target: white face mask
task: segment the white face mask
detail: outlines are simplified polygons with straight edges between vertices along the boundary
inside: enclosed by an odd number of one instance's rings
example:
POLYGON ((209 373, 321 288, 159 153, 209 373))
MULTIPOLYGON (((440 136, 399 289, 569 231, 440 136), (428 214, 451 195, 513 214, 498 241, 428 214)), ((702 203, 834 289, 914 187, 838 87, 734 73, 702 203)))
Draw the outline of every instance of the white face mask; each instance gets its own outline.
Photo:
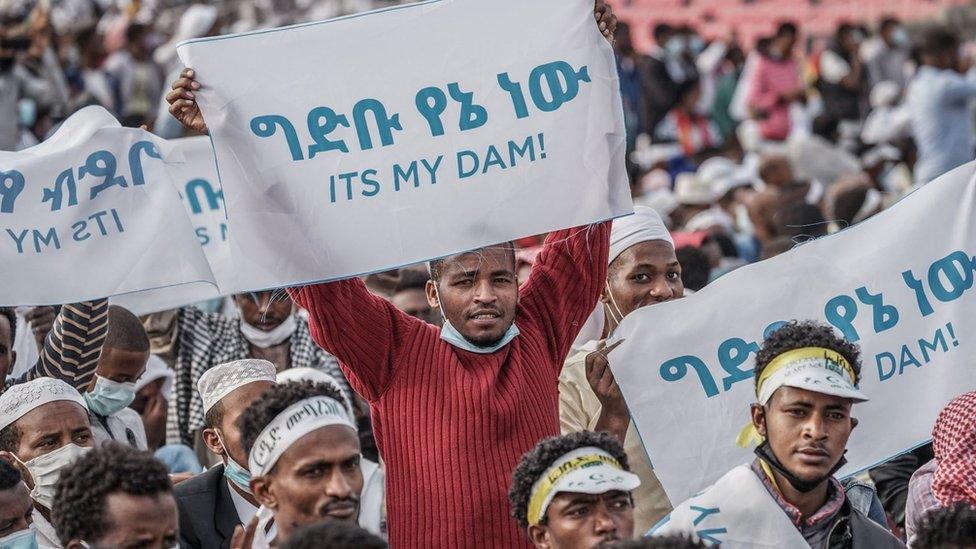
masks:
POLYGON ((24 464, 30 472, 34 482, 34 488, 30 494, 34 501, 48 509, 52 506, 56 486, 63 468, 69 465, 92 449, 71 443, 49 453, 30 460, 24 464))
POLYGON ((38 545, 36 537, 36 528, 34 524, 31 524, 28 529, 15 532, 0 539, 0 548, 7 549, 37 549, 38 545))
POLYGON ((275 346, 283 342, 292 336, 297 329, 298 325, 294 314, 291 314, 279 325, 269 331, 264 331, 249 324, 242 318, 240 325, 242 335, 253 345, 262 349, 275 346))

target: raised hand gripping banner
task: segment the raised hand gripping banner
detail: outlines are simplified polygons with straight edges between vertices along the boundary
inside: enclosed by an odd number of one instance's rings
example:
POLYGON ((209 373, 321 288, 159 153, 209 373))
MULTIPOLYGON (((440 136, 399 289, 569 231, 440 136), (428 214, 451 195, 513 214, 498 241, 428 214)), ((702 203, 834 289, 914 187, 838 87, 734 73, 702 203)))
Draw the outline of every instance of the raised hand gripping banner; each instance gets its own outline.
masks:
POLYGON ((638 310, 625 318, 615 335, 626 340, 612 355, 611 365, 657 474, 673 503, 677 504, 710 485, 735 466, 752 460, 752 449, 736 446, 736 436, 749 421, 750 404, 755 402, 753 367, 764 336, 791 319, 819 321, 833 326, 838 333, 861 346, 861 389, 871 400, 853 407, 853 416, 861 420, 848 442, 847 465, 838 475, 854 474, 928 441, 938 412, 955 396, 976 389, 974 354, 976 347, 976 179, 976 162, 959 168, 928 184, 882 213, 840 233, 806 243, 781 256, 731 272, 689 298, 638 310))
POLYGON ((624 161, 625 137, 614 56, 593 18, 593 0, 433 0, 317 23, 184 42, 177 50, 185 65, 194 69, 202 89, 195 93, 212 136, 228 215, 230 249, 238 275, 236 289, 255 289, 343 278, 459 252, 524 236, 613 218, 631 211, 624 161))
POLYGON ((182 198, 183 204, 195 234, 213 273, 217 286, 196 284, 175 286, 127 294, 113 299, 112 303, 122 306, 139 315, 166 310, 222 296, 221 288, 231 288, 234 272, 227 243, 228 228, 223 201, 223 194, 217 174, 213 150, 209 139, 205 135, 168 141, 183 159, 183 163, 170 165, 170 173, 182 198))
POLYGON ((0 305, 39 305, 63 303, 185 284, 213 286, 214 278, 188 219, 170 175, 171 166, 182 161, 166 141, 139 129, 124 128, 102 107, 86 107, 67 120, 49 140, 20 152, 0 152, 0 262, 3 282, 0 286, 0 305))

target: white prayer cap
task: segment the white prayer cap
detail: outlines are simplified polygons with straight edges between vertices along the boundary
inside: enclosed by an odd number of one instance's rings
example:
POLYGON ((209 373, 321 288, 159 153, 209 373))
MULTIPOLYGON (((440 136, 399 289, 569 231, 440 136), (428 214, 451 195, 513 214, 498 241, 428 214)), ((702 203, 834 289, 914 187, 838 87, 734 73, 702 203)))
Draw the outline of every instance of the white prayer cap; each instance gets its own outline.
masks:
POLYGON ((863 167, 868 168, 876 165, 880 162, 887 161, 896 162, 901 160, 901 152, 896 148, 890 145, 885 144, 876 146, 863 153, 861 157, 861 163, 863 167))
POLYGON ((709 205, 715 202, 716 198, 710 182, 703 180, 694 173, 686 172, 678 175, 676 179, 675 188, 675 197, 678 203, 684 205, 709 205))
POLYGON ((253 382, 264 381, 275 383, 276 379, 276 368, 270 361, 257 359, 243 359, 215 366, 205 372, 198 381, 197 388, 203 401, 204 414, 208 411, 224 397, 236 389, 253 382))
POLYGON ((690 232, 695 232, 708 230, 716 227, 720 227, 727 230, 732 230, 734 227, 734 221, 729 215, 720 209, 714 207, 707 210, 700 212, 691 218, 685 225, 684 230, 690 232))
POLYGON ((173 383, 174 377, 174 373, 164 361, 156 355, 151 354, 146 366, 145 371, 135 383, 135 391, 137 392, 154 381, 161 379, 165 379, 161 390, 163 397, 167 400, 171 400, 173 383))
POLYGON ((60 379, 41 377, 28 382, 14 385, 0 396, 0 429, 8 427, 29 412, 45 404, 57 401, 66 401, 75 402, 87 410, 87 406, 84 399, 76 389, 60 379))
POLYGON ((674 245, 671 235, 660 216, 652 207, 637 205, 634 208, 634 214, 629 216, 615 219, 612 224, 610 239, 610 250, 608 263, 612 263, 619 255, 632 246, 642 242, 658 240, 664 241, 674 245))
POLYGON ((896 103, 900 93, 899 84, 888 80, 879 82, 871 89, 869 98, 870 108, 875 109, 887 106, 892 106, 896 103))
POLYGON ((640 204, 654 209, 663 219, 669 216, 677 208, 678 204, 673 192, 669 189, 664 189, 650 193, 639 199, 640 204))
POLYGON ((704 161, 699 167, 697 173, 698 178, 710 184, 713 189, 722 184, 724 180, 733 176, 736 171, 736 166, 730 159, 723 157, 713 157, 704 161))

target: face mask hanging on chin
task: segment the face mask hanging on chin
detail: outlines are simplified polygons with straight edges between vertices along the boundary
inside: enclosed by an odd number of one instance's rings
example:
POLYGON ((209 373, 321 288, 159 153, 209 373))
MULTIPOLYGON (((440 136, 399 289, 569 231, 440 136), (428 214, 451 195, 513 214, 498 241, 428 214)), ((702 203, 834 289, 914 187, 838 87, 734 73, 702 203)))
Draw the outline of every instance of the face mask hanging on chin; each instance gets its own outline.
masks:
POLYGON ((269 331, 264 331, 247 323, 241 318, 240 327, 242 335, 252 344, 259 348, 264 349, 278 345, 282 343, 293 335, 297 329, 298 325, 294 314, 291 314, 279 325, 269 331))

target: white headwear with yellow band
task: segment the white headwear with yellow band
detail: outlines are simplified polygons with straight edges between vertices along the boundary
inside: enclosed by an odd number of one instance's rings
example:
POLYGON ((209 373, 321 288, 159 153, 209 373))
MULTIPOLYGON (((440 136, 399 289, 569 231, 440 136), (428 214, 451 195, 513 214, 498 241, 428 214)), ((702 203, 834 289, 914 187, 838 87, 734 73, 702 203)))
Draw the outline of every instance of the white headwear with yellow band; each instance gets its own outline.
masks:
POLYGON ((638 476, 624 470, 620 463, 614 457, 604 450, 596 447, 582 447, 567 453, 556 460, 531 487, 527 516, 529 525, 539 525, 553 499, 559 493, 601 494, 612 491, 620 491, 629 492, 637 488, 641 482, 638 476))
MULTIPOLYGON (((761 373, 756 385, 757 402, 764 407, 779 387, 791 387, 849 399, 856 403, 869 400, 867 396, 858 389, 855 382, 856 375, 852 366, 841 354, 829 349, 816 347, 806 347, 785 352, 772 360, 761 373)), ((751 422, 740 433, 737 439, 739 446, 746 447, 751 442, 759 443, 762 439, 751 422)))

